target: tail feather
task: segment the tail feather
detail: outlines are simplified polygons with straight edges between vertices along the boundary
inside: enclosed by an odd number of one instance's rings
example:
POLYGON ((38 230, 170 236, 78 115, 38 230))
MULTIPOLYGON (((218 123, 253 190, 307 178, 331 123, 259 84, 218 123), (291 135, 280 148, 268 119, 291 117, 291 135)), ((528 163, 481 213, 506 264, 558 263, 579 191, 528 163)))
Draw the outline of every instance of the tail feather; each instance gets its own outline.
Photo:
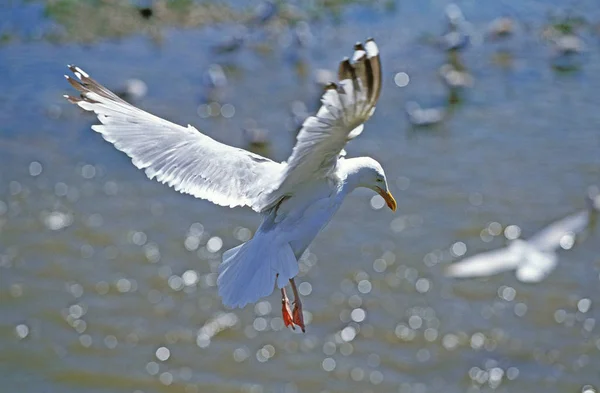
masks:
POLYGON ((227 251, 223 255, 223 262, 219 267, 219 272, 217 283, 219 295, 226 306, 234 308, 239 307, 241 308, 271 294, 276 283, 280 288, 286 285, 289 279, 294 277, 298 272, 297 262, 291 247, 287 244, 275 247, 271 244, 256 238, 252 240, 227 251))
POLYGON ((271 264, 272 269, 277 270, 278 275, 277 280, 277 284, 278 288, 282 288, 286 286, 291 278, 295 277, 299 273, 298 263, 294 254, 288 243, 283 247, 279 248, 277 254, 276 258, 271 264))

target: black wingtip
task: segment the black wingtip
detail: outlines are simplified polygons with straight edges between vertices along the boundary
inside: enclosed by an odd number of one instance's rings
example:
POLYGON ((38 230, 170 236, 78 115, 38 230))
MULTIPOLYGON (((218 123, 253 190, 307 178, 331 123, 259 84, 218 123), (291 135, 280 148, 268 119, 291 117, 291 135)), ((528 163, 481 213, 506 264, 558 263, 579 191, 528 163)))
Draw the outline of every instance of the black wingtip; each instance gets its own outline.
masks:
POLYGON ((75 75, 78 79, 82 80, 89 79, 89 75, 79 67, 75 65, 71 64, 67 66, 75 75))
POLYGON ((341 81, 347 79, 351 79, 353 75, 353 71, 351 63, 349 58, 345 57, 342 62, 340 62, 338 70, 338 79, 341 81))
POLYGON ((67 95, 63 95, 64 98, 69 102, 73 104, 76 104, 82 100, 78 98, 73 96, 67 95))

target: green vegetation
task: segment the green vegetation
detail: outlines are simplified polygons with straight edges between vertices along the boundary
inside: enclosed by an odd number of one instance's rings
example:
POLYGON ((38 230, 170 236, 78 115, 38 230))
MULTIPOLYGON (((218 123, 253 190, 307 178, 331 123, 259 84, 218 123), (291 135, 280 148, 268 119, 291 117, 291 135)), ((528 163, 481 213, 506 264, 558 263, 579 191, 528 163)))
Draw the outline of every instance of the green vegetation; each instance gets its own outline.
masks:
MULTIPOLYGON (((76 42, 91 43, 100 39, 116 39, 136 34, 145 34, 159 41, 161 37, 161 31, 166 28, 194 29, 225 22, 247 24, 253 17, 255 2, 250 5, 246 2, 240 2, 241 5, 235 7, 226 2, 215 0, 155 0, 144 2, 129 0, 20 0, 29 3, 41 3, 44 7, 44 17, 50 22, 50 26, 43 28, 41 39, 57 43, 76 42)), ((300 20, 315 21, 327 19, 339 22, 345 8, 351 5, 362 5, 377 6, 388 11, 395 8, 395 0, 323 0, 307 2, 301 2, 297 5, 293 5, 286 1, 275 0, 279 12, 268 22, 283 25, 293 25, 300 20)), ((7 36, 17 38, 18 33, 11 31, 2 33, 7 36)), ((8 43, 14 40, 4 38, 0 43, 8 43)))

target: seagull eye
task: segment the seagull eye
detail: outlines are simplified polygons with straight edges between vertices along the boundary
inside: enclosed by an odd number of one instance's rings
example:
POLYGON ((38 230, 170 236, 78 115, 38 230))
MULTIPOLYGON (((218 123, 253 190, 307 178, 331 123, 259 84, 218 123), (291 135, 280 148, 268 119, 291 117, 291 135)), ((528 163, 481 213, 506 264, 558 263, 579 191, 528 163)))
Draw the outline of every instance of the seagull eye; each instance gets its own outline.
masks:
POLYGON ((383 182, 383 179, 379 178, 378 177, 376 181, 379 182, 383 182))

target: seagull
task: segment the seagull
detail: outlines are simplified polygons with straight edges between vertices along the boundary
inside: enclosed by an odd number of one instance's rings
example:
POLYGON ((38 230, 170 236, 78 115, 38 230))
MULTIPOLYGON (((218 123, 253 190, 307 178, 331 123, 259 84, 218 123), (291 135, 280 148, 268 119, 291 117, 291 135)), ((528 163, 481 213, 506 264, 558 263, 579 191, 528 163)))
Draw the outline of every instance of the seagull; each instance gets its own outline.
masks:
POLYGON ((275 17, 279 10, 279 8, 277 4, 271 1, 263 1, 255 8, 253 17, 250 21, 250 25, 263 25, 268 22, 275 17))
POLYGON ((555 54, 558 56, 563 55, 563 56, 574 55, 582 53, 585 49, 585 44, 581 38, 574 34, 565 34, 556 36, 552 40, 555 54))
POLYGON ((139 79, 128 79, 125 83, 125 85, 122 91, 116 94, 123 99, 128 99, 134 101, 141 99, 146 95, 148 89, 146 83, 139 79))
POLYGON ((450 51, 459 51, 464 49, 470 44, 470 36, 469 32, 471 29, 470 23, 466 21, 461 9, 456 4, 452 3, 446 7, 445 11, 446 17, 448 21, 447 30, 439 39, 438 43, 443 50, 450 51))
POLYGON ((515 24, 512 18, 506 17, 500 17, 493 20, 489 25, 487 30, 487 34, 490 39, 496 39, 496 40, 510 36, 514 31, 515 24))
POLYGON ((398 205, 389 190, 383 167, 371 157, 345 158, 345 144, 363 131, 363 125, 372 115, 381 90, 381 67, 378 47, 372 39, 355 45, 352 59, 345 58, 339 65, 338 83, 331 83, 325 88, 318 113, 305 119, 290 157, 284 162, 278 163, 254 153, 218 142, 190 125, 184 127, 155 116, 131 105, 94 80, 78 66, 68 66, 74 76, 65 76, 68 82, 81 93, 79 97, 65 95, 67 100, 85 110, 95 112, 101 124, 91 127, 119 150, 128 155, 136 167, 145 171, 148 177, 170 186, 178 191, 228 207, 247 206, 262 215, 262 222, 252 239, 225 252, 218 270, 218 292, 225 306, 241 308, 271 294, 276 286, 281 290, 283 320, 287 327, 305 329, 301 304, 294 278, 299 273, 298 260, 319 232, 331 219, 349 193, 359 187, 372 189, 382 196, 391 210, 395 211, 398 205), (294 293, 293 311, 286 292, 288 282, 294 293))
POLYGON ((409 122, 415 127, 427 127, 435 125, 443 121, 446 116, 446 112, 441 108, 422 108, 417 102, 413 101, 408 101, 405 106, 405 110, 408 117, 409 122))
POLYGON ((268 146, 270 142, 269 139, 269 131, 263 128, 257 127, 256 121, 252 120, 248 120, 242 130, 242 133, 247 146, 251 148, 250 150, 263 148, 268 146))
POLYGON ((582 55, 586 50, 584 42, 580 37, 573 33, 563 34, 558 33, 550 39, 553 45, 552 54, 552 63, 551 65, 555 70, 563 72, 569 72, 578 70, 582 64, 582 55))
POLYGON ((213 47, 213 51, 218 54, 222 54, 231 53, 241 49, 246 41, 247 37, 247 31, 246 27, 242 26, 238 26, 235 31, 233 35, 227 37, 221 42, 213 47))
POLYGON ((561 248, 567 250, 574 246, 576 235, 580 234, 594 222, 594 217, 600 210, 600 197, 596 188, 592 187, 589 192, 588 203, 588 208, 570 215, 551 224, 527 240, 517 239, 513 240, 507 247, 471 256, 449 266, 446 272, 447 276, 462 278, 488 276, 508 270, 516 269, 516 276, 519 281, 529 283, 536 283, 542 281, 555 267, 558 261, 557 249, 561 248))
POLYGON ((453 89, 463 89, 468 88, 473 86, 474 80, 473 76, 465 69, 462 69, 451 64, 448 63, 441 66, 439 70, 439 74, 442 79, 448 88, 453 89))

